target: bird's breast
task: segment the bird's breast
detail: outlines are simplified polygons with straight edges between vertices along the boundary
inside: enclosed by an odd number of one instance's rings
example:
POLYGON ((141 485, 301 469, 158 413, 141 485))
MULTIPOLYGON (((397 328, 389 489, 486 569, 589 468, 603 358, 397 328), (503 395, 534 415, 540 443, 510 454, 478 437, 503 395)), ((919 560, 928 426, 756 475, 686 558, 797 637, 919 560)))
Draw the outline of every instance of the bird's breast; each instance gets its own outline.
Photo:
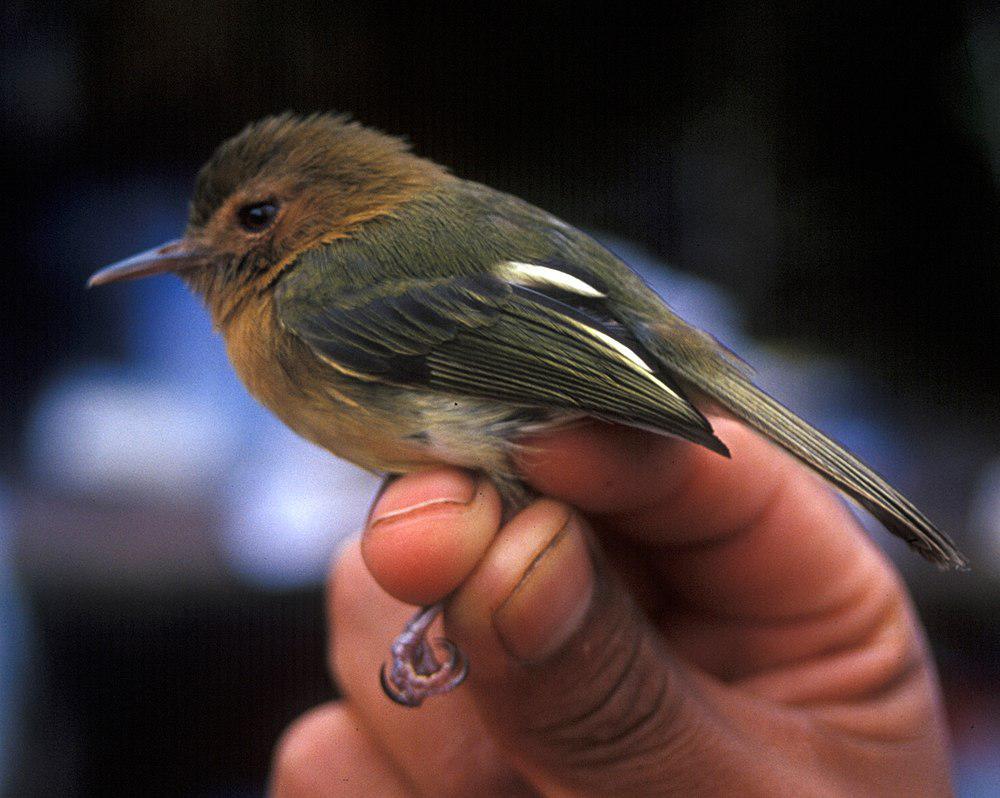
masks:
POLYGON ((523 410, 514 411, 492 402, 412 390, 350 376, 319 359, 304 343, 280 325, 271 297, 254 298, 229 319, 222 331, 231 363, 250 393, 296 433, 343 458, 371 471, 400 473, 443 462, 497 473, 505 469, 511 440, 524 425, 523 410))
POLYGON ((381 423, 373 423, 370 390, 359 381, 345 378, 318 360, 306 346, 279 324, 271 296, 263 296, 247 302, 228 322, 222 331, 229 357, 236 372, 251 394, 296 433, 337 455, 373 471, 385 471, 396 460, 408 457, 398 436, 384 418, 381 423))

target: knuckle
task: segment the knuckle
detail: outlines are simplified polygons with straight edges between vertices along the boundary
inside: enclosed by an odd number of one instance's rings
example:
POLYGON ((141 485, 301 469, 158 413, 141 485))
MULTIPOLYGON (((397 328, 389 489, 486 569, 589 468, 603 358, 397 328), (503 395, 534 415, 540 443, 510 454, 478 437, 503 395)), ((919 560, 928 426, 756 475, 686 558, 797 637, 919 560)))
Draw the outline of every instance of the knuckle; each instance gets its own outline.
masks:
POLYGON ((668 661, 669 655, 660 647, 656 633, 645 624, 638 609, 623 595, 587 624, 586 632, 558 656, 561 662, 554 670, 557 679, 543 679, 537 687, 547 694, 525 704, 532 707, 532 714, 523 718, 521 732, 532 741, 532 748, 565 773, 577 774, 590 787, 595 787, 595 779, 616 791, 642 791, 650 786, 650 779, 664 760, 678 757, 690 746, 697 720, 680 671, 668 661))

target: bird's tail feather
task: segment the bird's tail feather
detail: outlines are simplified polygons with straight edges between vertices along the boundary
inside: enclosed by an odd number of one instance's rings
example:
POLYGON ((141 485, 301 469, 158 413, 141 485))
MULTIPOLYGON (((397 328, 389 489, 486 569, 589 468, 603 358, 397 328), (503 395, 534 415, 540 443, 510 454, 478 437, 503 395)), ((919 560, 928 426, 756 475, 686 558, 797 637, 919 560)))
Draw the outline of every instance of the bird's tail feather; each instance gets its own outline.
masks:
POLYGON ((813 428, 740 374, 723 367, 707 378, 692 371, 684 376, 737 416, 823 476, 867 509, 894 534, 900 537, 925 558, 944 568, 967 569, 968 562, 947 535, 940 530, 906 498, 848 451, 813 428))

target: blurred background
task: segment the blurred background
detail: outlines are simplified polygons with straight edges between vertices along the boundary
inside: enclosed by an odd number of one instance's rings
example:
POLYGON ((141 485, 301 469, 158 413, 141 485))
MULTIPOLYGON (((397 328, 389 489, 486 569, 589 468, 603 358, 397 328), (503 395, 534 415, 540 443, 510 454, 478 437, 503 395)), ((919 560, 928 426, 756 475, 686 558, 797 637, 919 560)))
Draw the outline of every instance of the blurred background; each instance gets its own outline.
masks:
POLYGON ((418 151, 470 177, 522 196, 598 236, 629 259, 685 316, 711 330, 758 367, 762 382, 813 422, 853 448, 952 532, 975 565, 971 574, 938 573, 876 530, 912 587, 939 663, 955 739, 957 788, 963 796, 1000 795, 1000 372, 996 341, 1000 279, 1000 17, 995 3, 907 4, 772 3, 668 4, 661 20, 536 5, 526 18, 466 6, 408 9, 396 4, 87 2, 44 5, 10 0, 0 11, 0 87, 4 194, 0 423, 0 795, 261 795, 271 749, 283 727, 305 709, 336 694, 324 668, 323 577, 340 539, 358 528, 377 481, 298 440, 244 396, 200 307, 172 277, 85 292, 84 280, 97 267, 180 234, 194 172, 220 140, 267 112, 337 109, 414 141, 418 151))

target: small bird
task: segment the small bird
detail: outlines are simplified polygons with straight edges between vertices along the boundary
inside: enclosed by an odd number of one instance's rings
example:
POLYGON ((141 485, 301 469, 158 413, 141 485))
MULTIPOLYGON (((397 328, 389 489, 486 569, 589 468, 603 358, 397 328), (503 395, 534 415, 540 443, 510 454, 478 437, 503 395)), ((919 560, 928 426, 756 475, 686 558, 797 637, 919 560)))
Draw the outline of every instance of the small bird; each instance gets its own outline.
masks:
MULTIPOLYGON (((518 198, 454 176, 443 167, 414 154, 406 142, 340 115, 280 115, 259 120, 219 146, 197 177, 184 237, 95 272, 88 286, 166 272, 176 273, 203 299, 237 372, 252 394, 299 435, 370 471, 393 476, 441 463, 477 470, 493 478, 509 513, 531 498, 512 463, 520 437, 589 416, 668 435, 730 455, 698 405, 722 408, 765 435, 856 501, 927 559, 943 567, 966 568, 966 561, 949 538, 889 484, 851 454, 753 385, 749 367, 708 334, 684 322, 623 262, 581 231, 518 198)), ((391 665, 381 673, 388 696, 409 707, 458 685, 467 673, 466 659, 449 640, 440 641, 446 655, 441 660, 425 636, 441 605, 422 608, 393 644, 391 665)))

